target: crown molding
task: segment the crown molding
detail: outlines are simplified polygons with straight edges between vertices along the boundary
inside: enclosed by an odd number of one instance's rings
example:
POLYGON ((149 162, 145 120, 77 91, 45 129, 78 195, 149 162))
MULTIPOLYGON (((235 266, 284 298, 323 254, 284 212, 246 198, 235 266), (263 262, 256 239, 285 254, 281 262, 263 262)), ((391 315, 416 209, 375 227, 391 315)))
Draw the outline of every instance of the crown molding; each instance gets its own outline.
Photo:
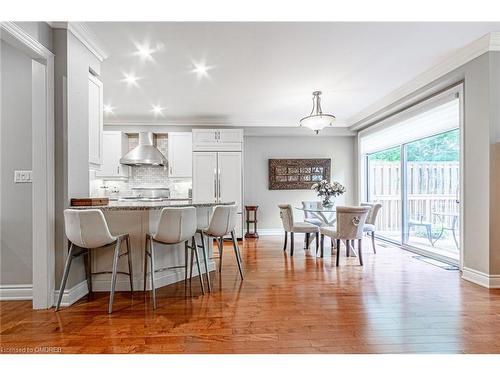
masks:
POLYGON ((91 53, 95 55, 100 62, 104 61, 109 55, 102 43, 95 34, 90 27, 84 22, 46 22, 54 29, 65 29, 69 31, 78 39, 82 42, 91 53))
MULTIPOLYGON (((370 116, 372 116, 392 105, 398 101, 424 87, 439 78, 449 73, 485 53, 492 51, 500 51, 500 32, 491 32, 465 46, 457 51, 456 53, 447 59, 427 70, 408 82, 352 117, 348 119, 347 124, 352 131, 356 131, 377 120, 370 116)), ((387 114, 381 114, 376 117, 381 117, 387 114)))
MULTIPOLYGON (((197 119, 192 121, 157 121, 153 122, 147 120, 143 121, 137 120, 133 121, 121 120, 105 120, 103 125, 136 126, 178 126, 201 127, 214 127, 218 128, 229 127, 246 128, 244 127, 259 128, 275 127, 278 128, 300 128, 298 124, 294 126, 289 123, 261 122, 237 122, 237 124, 234 122, 212 121, 205 121, 197 119)), ((343 128, 348 129, 346 122, 335 122, 335 125, 331 128, 343 128)))
POLYGON ((19 26, 14 22, 6 22, 0 22, 0 30, 6 34, 1 38, 3 39, 10 40, 14 39, 20 42, 24 47, 22 48, 29 50, 28 54, 32 56, 33 54, 39 57, 42 57, 46 59, 50 58, 55 55, 49 50, 41 43, 36 39, 26 32, 23 28, 19 26))
POLYGON ((211 124, 206 124, 202 125, 196 124, 183 125, 177 124, 175 125, 169 124, 129 122, 106 122, 104 125, 104 130, 119 130, 128 133, 136 133, 142 131, 162 132, 185 131, 209 127, 221 129, 228 128, 240 128, 244 130, 244 136, 252 137, 269 136, 277 136, 281 137, 285 136, 316 137, 334 137, 355 136, 356 132, 351 131, 346 127, 331 127, 323 129, 318 135, 309 129, 297 126, 247 126, 225 125, 223 126, 211 124))

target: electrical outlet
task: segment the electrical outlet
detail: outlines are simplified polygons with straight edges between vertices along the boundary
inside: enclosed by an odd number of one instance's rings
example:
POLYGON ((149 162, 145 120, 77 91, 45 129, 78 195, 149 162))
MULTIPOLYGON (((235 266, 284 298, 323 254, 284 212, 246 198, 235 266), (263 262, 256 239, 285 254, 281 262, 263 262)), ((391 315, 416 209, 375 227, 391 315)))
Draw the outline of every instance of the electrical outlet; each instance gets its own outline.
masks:
POLYGON ((30 170, 17 170, 15 171, 14 172, 14 182, 17 183, 32 183, 32 171, 30 170))

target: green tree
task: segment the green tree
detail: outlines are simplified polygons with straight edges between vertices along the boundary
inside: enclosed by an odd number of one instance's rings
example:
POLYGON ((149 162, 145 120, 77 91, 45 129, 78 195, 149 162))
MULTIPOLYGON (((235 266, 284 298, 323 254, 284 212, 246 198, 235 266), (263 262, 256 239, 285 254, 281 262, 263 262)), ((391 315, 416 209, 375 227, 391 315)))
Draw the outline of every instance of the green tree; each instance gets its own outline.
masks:
MULTIPOLYGON (((459 161, 459 130, 456 129, 451 131, 426 138, 407 144, 407 161, 459 161)), ((400 161, 400 146, 385 150, 369 155, 370 160, 396 161, 400 161)))

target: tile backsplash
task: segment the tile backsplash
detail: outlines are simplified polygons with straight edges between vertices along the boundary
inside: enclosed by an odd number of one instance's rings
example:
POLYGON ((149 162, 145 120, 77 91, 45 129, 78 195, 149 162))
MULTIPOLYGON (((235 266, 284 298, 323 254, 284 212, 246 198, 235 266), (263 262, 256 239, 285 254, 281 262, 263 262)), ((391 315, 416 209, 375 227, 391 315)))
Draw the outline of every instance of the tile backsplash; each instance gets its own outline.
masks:
MULTIPOLYGON (((188 196, 188 192, 192 185, 192 178, 169 178, 167 167, 155 166, 139 166, 141 167, 132 166, 130 172, 128 181, 97 180, 91 181, 91 196, 110 196, 117 195, 124 196, 132 194, 132 188, 137 187, 168 187, 172 198, 183 198, 188 196)), ((168 139, 167 134, 156 134, 156 146, 166 157, 168 154, 168 139)), ((128 136, 129 142, 129 151, 138 145, 138 134, 132 134, 128 136)))
MULTIPOLYGON (((131 167, 131 174, 129 178, 129 183, 130 187, 160 186, 165 186, 169 179, 167 166, 163 167, 159 166, 143 166, 139 167, 131 167)), ((158 134, 156 137, 156 146, 166 157, 168 154, 168 138, 166 134, 158 134)), ((138 145, 138 135, 134 134, 135 135, 129 135, 129 150, 131 150, 138 145)))

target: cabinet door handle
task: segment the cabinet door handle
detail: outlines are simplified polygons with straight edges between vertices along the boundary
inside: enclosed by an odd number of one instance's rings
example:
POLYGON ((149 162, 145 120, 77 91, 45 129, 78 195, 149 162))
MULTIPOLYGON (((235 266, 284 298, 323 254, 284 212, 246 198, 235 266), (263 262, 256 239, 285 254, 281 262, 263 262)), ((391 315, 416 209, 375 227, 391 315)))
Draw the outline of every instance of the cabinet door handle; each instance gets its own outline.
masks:
POLYGON ((218 197, 220 200, 221 196, 221 184, 220 179, 221 181, 221 176, 220 169, 218 169, 218 197))
POLYGON ((215 168, 214 170, 214 198, 217 203, 217 172, 215 168))
POLYGON ((120 166, 117 166, 117 174, 120 174, 120 166))

